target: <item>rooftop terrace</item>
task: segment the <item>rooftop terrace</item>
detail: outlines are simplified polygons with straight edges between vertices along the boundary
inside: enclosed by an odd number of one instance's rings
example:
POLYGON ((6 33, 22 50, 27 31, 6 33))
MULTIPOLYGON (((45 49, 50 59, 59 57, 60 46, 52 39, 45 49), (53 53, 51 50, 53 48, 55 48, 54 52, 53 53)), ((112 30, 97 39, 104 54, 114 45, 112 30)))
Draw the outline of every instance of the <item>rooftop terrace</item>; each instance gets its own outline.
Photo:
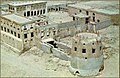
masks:
POLYGON ((20 24, 22 24, 32 21, 24 17, 14 14, 10 14, 8 15, 1 16, 3 17, 10 20, 20 24))
POLYGON ((19 6, 28 5, 40 3, 46 3, 46 1, 23 1, 25 2, 21 1, 16 1, 8 4, 14 6, 19 6))

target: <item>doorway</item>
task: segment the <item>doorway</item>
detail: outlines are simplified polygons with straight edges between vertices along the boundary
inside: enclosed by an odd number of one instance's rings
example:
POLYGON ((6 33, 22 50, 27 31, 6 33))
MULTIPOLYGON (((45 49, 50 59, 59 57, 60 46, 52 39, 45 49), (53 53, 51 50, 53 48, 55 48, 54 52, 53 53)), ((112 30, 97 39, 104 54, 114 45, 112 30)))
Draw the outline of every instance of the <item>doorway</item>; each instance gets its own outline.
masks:
POLYGON ((50 42, 46 42, 54 46, 54 48, 58 48, 56 43, 53 41, 48 41, 50 42))

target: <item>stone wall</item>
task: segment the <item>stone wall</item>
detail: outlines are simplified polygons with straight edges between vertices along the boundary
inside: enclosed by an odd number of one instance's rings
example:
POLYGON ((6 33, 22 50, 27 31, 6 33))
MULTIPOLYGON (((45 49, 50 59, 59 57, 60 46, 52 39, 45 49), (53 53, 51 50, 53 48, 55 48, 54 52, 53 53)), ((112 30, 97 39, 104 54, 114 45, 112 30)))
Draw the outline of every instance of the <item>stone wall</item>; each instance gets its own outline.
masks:
POLYGON ((64 44, 57 42, 58 48, 54 48, 54 46, 51 46, 53 45, 46 43, 41 43, 43 42, 37 44, 40 46, 38 48, 42 50, 47 53, 53 53, 53 55, 63 60, 67 60, 66 61, 70 60, 70 58, 69 54, 71 50, 71 48, 67 46, 63 43, 64 44))
POLYGON ((22 41, 23 37, 21 31, 21 26, 18 24, 14 22, 3 17, 0 17, 1 21, 1 27, 0 25, 1 29, 1 41, 2 41, 13 48, 18 49, 16 50, 22 51, 24 49, 23 44, 23 39, 22 41))
POLYGON ((103 65, 104 67, 103 56, 99 57, 97 59, 95 58, 91 58, 87 60, 76 58, 78 57, 72 58, 71 59, 72 63, 71 61, 71 66, 69 66, 69 68, 70 72, 74 74, 78 73, 78 75, 85 76, 98 75, 99 71, 100 70, 103 65))
POLYGON ((55 48, 52 48, 53 55, 63 60, 69 61, 70 60, 70 56, 69 56, 65 53, 59 49, 55 48))

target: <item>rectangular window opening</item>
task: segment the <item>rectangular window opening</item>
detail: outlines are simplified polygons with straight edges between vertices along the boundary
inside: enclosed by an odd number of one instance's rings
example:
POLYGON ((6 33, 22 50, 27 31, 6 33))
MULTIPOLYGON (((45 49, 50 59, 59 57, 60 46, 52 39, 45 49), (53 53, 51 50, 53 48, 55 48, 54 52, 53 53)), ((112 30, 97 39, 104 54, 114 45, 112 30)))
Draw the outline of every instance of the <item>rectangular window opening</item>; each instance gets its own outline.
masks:
POLYGON ((86 53, 86 49, 82 49, 82 53, 86 53))
POLYGON ((92 49, 92 53, 95 53, 95 49, 92 49))
POLYGON ((27 11, 27 16, 30 16, 30 11, 27 11))
POLYGON ((77 47, 74 47, 74 51, 77 51, 77 47))
POLYGON ((86 11, 86 15, 89 15, 89 13, 90 12, 86 11))
POLYGON ((14 32, 15 37, 16 36, 16 32, 14 32))
POLYGON ((1 25, 1 30, 3 30, 3 27, 1 25))
POLYGON ((18 34, 18 38, 20 38, 20 34, 18 34))
POLYGON ((9 32, 9 29, 7 29, 7 32, 9 32))
POLYGON ((27 38, 27 34, 24 34, 24 38, 27 38))
POLYGON ((4 27, 5 33, 6 31, 6 27, 4 27))
POLYGON ((11 29, 11 34, 13 34, 13 31, 11 29))
POLYGON ((34 33, 32 31, 31 33, 31 37, 34 37, 34 33))

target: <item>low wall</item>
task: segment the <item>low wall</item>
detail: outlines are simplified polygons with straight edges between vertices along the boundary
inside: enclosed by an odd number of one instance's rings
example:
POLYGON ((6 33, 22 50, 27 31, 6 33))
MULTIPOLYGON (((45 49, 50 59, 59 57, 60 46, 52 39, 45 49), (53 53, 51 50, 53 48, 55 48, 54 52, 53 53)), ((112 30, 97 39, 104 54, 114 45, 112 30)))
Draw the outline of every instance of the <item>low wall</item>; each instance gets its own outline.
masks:
POLYGON ((41 45, 40 49, 47 53, 52 53, 51 49, 52 49, 53 46, 48 44, 42 43, 40 43, 41 45))
MULTIPOLYGON (((108 27, 111 25, 112 25, 112 24, 111 20, 107 20, 99 23, 96 23, 96 30, 100 30, 108 27)), ((89 25, 89 30, 92 31, 94 29, 92 25, 89 25)))
POLYGON ((62 46, 62 44, 57 45, 60 46, 60 49, 59 48, 53 48, 53 46, 49 44, 46 43, 40 43, 41 47, 39 47, 40 49, 43 50, 44 52, 46 52, 46 53, 53 53, 53 55, 63 60, 65 60, 68 61, 70 59, 70 56, 68 56, 68 52, 70 52, 71 49, 68 47, 64 45, 62 46), (63 48, 64 47, 64 48, 63 48), (63 48, 63 49, 62 48, 63 48))
POLYGON ((104 29, 105 28, 111 26, 109 25, 113 25, 112 24, 111 20, 107 20, 96 24, 96 30, 104 29))
POLYGON ((54 48, 52 48, 53 55, 63 60, 68 61, 70 60, 70 56, 69 56, 65 53, 64 52, 59 50, 60 49, 54 48))
POLYGON ((60 42, 56 42, 59 48, 63 49, 65 53, 70 54, 71 50, 71 47, 65 44, 60 42))

